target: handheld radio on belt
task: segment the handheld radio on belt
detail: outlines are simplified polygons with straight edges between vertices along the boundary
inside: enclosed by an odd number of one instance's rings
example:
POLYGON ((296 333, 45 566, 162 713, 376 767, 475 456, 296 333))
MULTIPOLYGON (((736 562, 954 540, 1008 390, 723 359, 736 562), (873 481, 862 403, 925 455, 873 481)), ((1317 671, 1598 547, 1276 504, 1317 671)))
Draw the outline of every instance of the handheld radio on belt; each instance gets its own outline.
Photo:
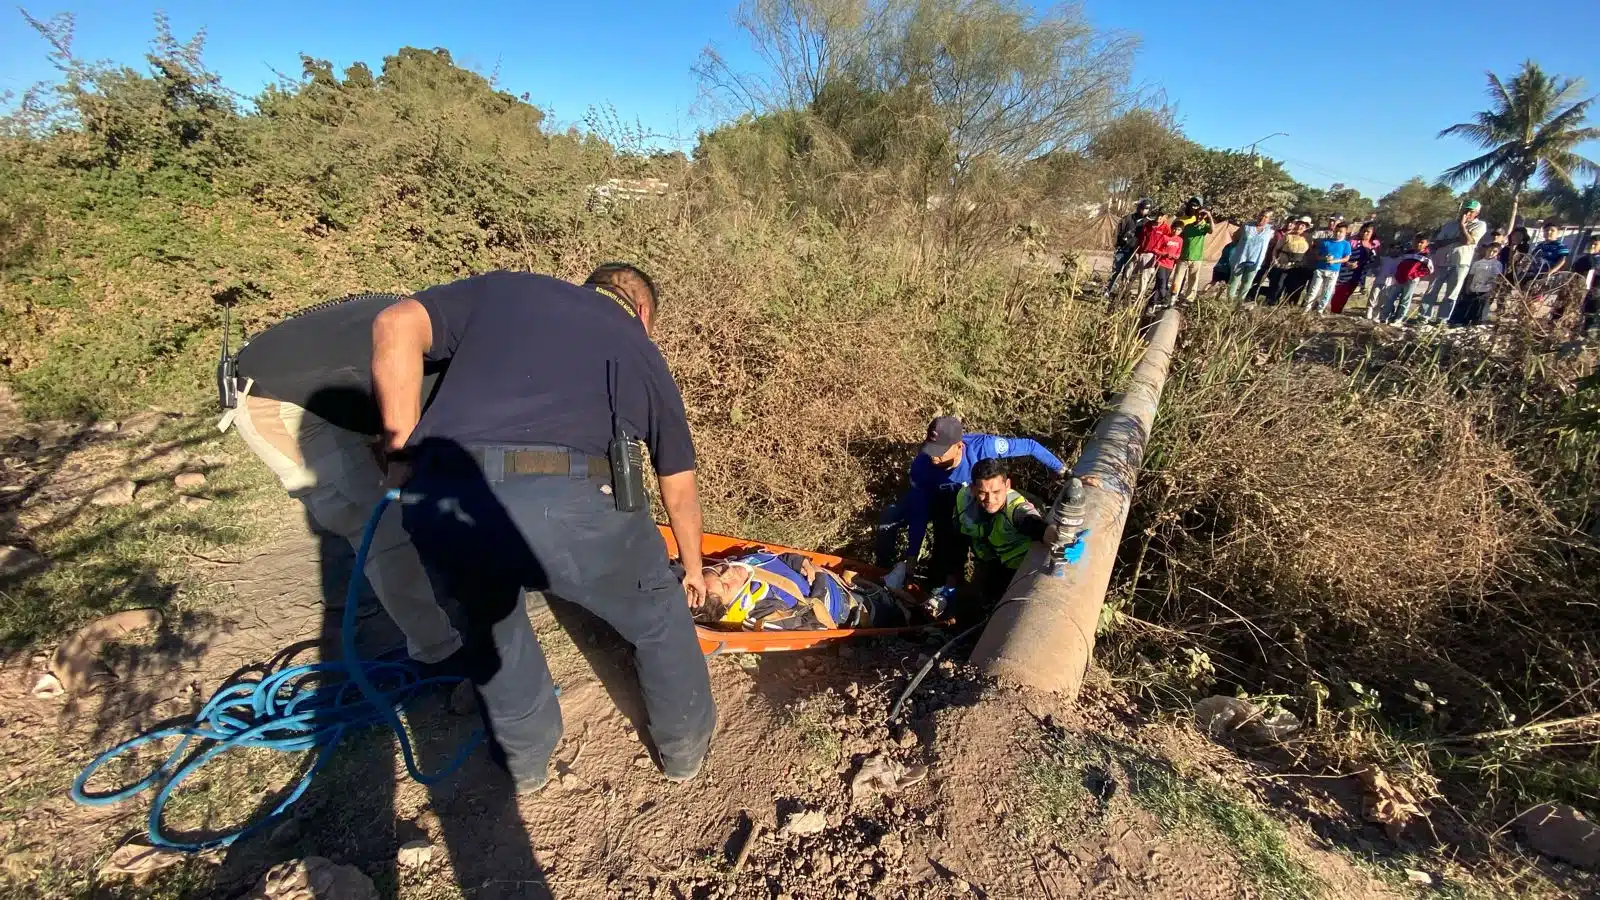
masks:
POLYGON ((221 350, 215 374, 220 407, 224 410, 234 409, 238 402, 238 361, 230 346, 231 307, 236 300, 229 298, 226 294, 217 296, 216 301, 222 308, 221 350))
POLYGON ((610 401, 613 435, 608 451, 612 480, 613 495, 616 509, 623 512, 633 512, 648 506, 648 497, 645 489, 643 473, 644 462, 642 450, 638 442, 627 437, 623 430, 617 410, 618 371, 620 365, 614 360, 608 362, 608 393, 610 401))

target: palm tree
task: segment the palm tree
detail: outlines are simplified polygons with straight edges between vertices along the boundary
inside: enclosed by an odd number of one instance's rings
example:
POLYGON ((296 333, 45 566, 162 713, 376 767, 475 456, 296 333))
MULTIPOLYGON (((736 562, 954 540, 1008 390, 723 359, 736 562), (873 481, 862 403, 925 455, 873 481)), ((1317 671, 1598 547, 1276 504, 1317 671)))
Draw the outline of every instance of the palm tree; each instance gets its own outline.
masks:
POLYGON ((1574 148, 1586 141, 1600 139, 1600 128, 1584 126, 1590 107, 1597 98, 1577 99, 1584 86, 1581 81, 1548 74, 1529 59, 1508 85, 1492 72, 1486 73, 1492 109, 1475 114, 1473 122, 1455 124, 1442 130, 1438 136, 1463 136, 1489 151, 1443 172, 1438 182, 1451 185, 1473 182, 1480 187, 1495 181, 1510 190, 1512 201, 1510 228, 1515 227, 1520 196, 1537 175, 1547 187, 1571 186, 1574 174, 1600 172, 1600 165, 1577 153, 1574 148))

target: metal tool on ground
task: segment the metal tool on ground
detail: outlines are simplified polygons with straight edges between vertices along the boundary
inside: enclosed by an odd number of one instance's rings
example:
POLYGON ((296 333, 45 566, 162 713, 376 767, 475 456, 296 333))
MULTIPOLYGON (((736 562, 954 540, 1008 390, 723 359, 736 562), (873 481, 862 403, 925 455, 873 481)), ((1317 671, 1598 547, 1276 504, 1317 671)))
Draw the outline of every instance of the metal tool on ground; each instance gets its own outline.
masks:
POLYGON ((307 790, 313 779, 346 735, 371 725, 385 724, 396 734, 409 775, 422 784, 433 784, 459 769, 485 736, 477 731, 439 771, 425 774, 417 765, 412 745, 398 711, 425 690, 465 680, 457 676, 423 677, 419 666, 399 653, 365 661, 358 656, 355 639, 357 612, 364 582, 363 571, 377 525, 389 504, 400 497, 400 491, 390 490, 374 510, 367 523, 353 567, 341 621, 341 660, 290 667, 254 680, 239 680, 218 690, 189 724, 156 730, 125 741, 96 757, 73 782, 70 796, 81 805, 110 805, 156 788, 147 821, 149 840, 156 846, 193 852, 227 845, 276 823, 307 790), (312 751, 317 755, 308 770, 266 816, 211 838, 186 841, 168 834, 163 825, 163 808, 183 781, 226 751, 242 748, 266 749, 287 752, 312 751), (133 749, 173 739, 179 743, 152 772, 130 785, 107 793, 88 793, 87 783, 103 766, 133 749))

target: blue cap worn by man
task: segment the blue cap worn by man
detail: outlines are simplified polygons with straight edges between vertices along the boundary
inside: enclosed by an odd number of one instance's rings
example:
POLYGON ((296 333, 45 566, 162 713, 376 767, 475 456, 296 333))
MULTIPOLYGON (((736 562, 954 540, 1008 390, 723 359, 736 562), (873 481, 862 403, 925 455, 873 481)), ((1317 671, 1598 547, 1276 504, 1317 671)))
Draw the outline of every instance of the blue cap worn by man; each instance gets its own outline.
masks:
POLYGON ((955 416, 940 416, 930 421, 925 441, 910 466, 908 493, 886 510, 878 525, 876 555, 879 567, 894 567, 888 580, 892 584, 903 583, 910 565, 918 559, 930 519, 935 527, 929 583, 940 584, 959 574, 951 571, 964 545, 954 531, 955 494, 971 481, 972 466, 983 460, 1032 457, 1059 476, 1067 470, 1063 463, 1047 449, 1032 439, 965 432, 961 421, 955 416), (909 532, 905 554, 896 556, 899 530, 903 524, 909 532))

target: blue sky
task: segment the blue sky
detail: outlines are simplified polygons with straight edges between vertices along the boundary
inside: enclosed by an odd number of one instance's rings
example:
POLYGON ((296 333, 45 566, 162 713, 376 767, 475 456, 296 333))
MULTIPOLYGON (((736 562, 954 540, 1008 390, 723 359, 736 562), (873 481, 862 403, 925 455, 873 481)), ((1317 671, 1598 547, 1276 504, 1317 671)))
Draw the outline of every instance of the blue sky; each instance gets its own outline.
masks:
MULTIPOLYGON (((1262 144, 1262 152, 1283 160, 1293 175, 1319 187, 1341 180, 1376 198, 1412 175, 1432 176, 1475 152, 1469 145, 1433 135, 1484 105, 1484 69, 1508 75, 1526 58, 1600 88, 1600 1, 1574 0, 1543 6, 1531 19, 1505 0, 1455 0, 1446 16, 1439 7, 1407 8, 1396 18, 1383 4, 1302 8, 1276 0, 1153 4, 1118 0, 1086 0, 1089 17, 1098 25, 1132 32, 1142 39, 1134 76, 1145 88, 1161 88, 1178 109, 1188 136, 1210 146, 1239 147, 1275 131, 1290 133, 1262 144)), ((399 46, 446 47, 461 64, 487 74, 497 70, 503 88, 528 95, 559 123, 580 123, 590 106, 609 104, 625 119, 692 145, 694 131, 715 121, 702 109, 690 67, 709 42, 736 60, 747 56, 731 20, 734 2, 697 3, 596 0, 583 3, 388 0, 384 2, 278 0, 268 3, 216 3, 170 0, 162 4, 180 38, 206 27, 208 63, 235 89, 250 94, 274 78, 273 68, 296 75, 301 51, 343 65, 362 59, 375 67, 399 46)), ((79 56, 138 64, 151 36, 154 5, 143 0, 77 0, 69 5, 43 5, 26 3, 36 18, 67 10, 76 13, 79 56)), ((43 43, 11 8, 0 10, 0 90, 19 91, 51 74, 43 43)))

